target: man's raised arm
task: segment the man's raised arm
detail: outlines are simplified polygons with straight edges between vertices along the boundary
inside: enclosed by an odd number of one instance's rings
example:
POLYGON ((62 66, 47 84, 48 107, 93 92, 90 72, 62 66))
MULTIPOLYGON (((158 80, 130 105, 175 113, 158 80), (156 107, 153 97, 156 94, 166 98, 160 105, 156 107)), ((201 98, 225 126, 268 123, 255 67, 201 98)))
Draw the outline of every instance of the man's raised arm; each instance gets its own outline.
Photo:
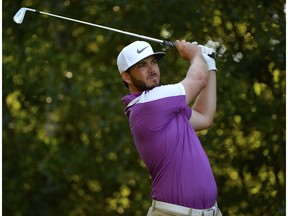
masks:
POLYGON ((216 111, 217 94, 216 85, 216 72, 217 70, 215 60, 207 55, 214 51, 206 47, 204 47, 200 45, 201 47, 202 53, 207 65, 209 73, 208 78, 208 82, 205 88, 204 87, 198 96, 192 108, 192 115, 190 119, 190 122, 194 129, 195 130, 197 131, 205 129, 211 126, 213 122, 215 113, 216 111))
POLYGON ((185 89, 186 95, 186 103, 189 104, 192 100, 196 98, 196 97, 207 84, 208 74, 208 69, 199 46, 197 46, 197 43, 193 43, 187 42, 184 40, 181 41, 177 40, 176 43, 176 47, 181 57, 186 60, 190 62, 190 66, 187 72, 186 76, 181 82, 185 89))

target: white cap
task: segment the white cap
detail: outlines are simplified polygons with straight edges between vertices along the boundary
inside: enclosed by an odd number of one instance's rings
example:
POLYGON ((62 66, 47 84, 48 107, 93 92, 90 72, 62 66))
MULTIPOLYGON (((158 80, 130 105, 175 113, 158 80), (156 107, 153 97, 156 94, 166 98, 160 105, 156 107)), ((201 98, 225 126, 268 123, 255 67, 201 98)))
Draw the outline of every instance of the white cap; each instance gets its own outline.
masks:
POLYGON ((117 58, 117 64, 120 74, 124 72, 129 68, 138 62, 147 57, 154 55, 157 59, 158 60, 165 56, 165 52, 154 52, 150 44, 144 41, 135 41, 122 49, 117 58))

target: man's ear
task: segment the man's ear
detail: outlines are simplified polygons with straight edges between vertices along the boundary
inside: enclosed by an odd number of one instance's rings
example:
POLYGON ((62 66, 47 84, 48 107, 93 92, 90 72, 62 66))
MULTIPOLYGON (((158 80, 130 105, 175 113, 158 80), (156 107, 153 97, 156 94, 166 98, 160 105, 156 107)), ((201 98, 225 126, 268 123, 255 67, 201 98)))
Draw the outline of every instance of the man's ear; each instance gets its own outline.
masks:
POLYGON ((131 83, 131 79, 129 74, 127 72, 123 72, 122 71, 121 76, 123 80, 124 81, 129 84, 131 83))

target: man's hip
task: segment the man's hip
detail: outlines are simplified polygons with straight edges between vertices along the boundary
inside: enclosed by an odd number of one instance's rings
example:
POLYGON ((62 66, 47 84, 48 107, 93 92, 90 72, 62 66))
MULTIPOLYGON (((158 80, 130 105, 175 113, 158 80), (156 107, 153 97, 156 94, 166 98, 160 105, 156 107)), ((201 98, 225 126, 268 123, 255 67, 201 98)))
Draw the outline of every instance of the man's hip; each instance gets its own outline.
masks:
POLYGON ((159 201, 153 200, 152 202, 152 206, 151 206, 147 215, 148 216, 222 216, 222 214, 219 208, 218 207, 217 203, 212 207, 208 209, 195 209, 177 205, 159 201))

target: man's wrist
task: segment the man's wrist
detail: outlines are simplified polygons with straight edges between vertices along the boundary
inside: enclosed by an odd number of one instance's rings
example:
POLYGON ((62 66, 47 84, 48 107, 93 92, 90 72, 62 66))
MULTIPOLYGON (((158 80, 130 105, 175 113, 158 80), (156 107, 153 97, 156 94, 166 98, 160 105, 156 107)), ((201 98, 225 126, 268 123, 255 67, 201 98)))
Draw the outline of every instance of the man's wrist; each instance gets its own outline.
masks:
POLYGON ((217 71, 216 64, 215 60, 207 55, 208 54, 202 54, 206 62, 208 69, 208 71, 217 71))

